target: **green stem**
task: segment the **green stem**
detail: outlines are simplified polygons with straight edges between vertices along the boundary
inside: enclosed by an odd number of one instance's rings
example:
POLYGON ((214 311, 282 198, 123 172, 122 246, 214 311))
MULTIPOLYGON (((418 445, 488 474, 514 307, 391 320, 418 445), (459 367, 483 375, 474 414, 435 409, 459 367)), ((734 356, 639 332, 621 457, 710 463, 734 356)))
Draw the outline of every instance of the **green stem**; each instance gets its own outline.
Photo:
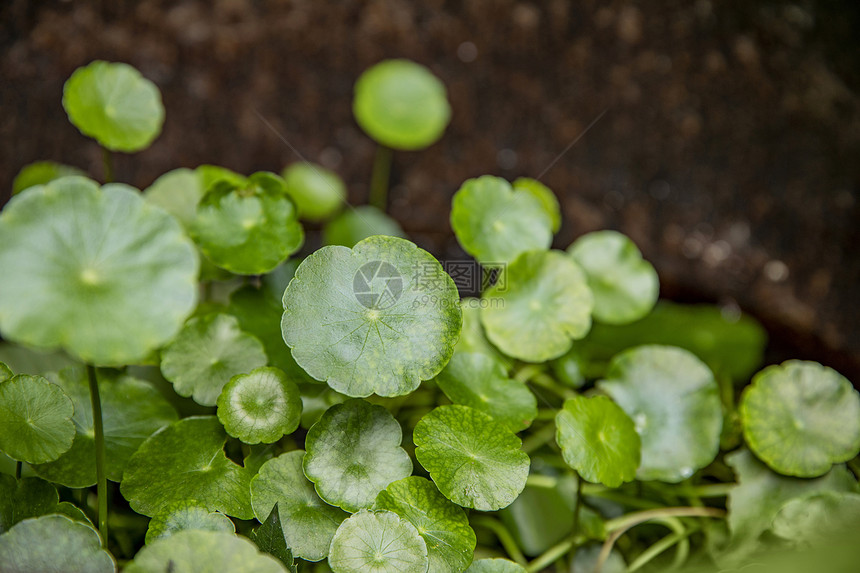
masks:
POLYGON ((555 427, 554 423, 548 423, 548 424, 523 440, 522 450, 526 453, 530 454, 555 438, 555 427))
POLYGON ((102 412, 96 368, 88 363, 87 370, 93 417, 97 481, 98 513, 99 530, 103 543, 108 544, 108 522, 107 483, 105 469, 105 449, 102 412))
POLYGON ((512 560, 525 567, 526 565, 526 560, 513 537, 504 525, 495 519, 485 516, 477 516, 472 519, 472 524, 490 530, 497 538, 512 560))
POLYGON ((577 396, 576 392, 559 384, 551 377, 545 373, 541 372, 533 376, 530 381, 531 383, 551 391, 563 399, 567 399, 577 396))
POLYGON ((22 469, 23 464, 22 461, 17 461, 16 466, 15 472, 15 476, 16 480, 20 480, 21 479, 22 469))
POLYGON ((577 473, 576 475, 577 481, 575 505, 571 537, 576 538, 579 531, 580 515, 583 502, 583 478, 577 473))
MULTIPOLYGON (((700 529, 699 525, 694 525, 684 531, 671 533, 652 545, 638 556, 628 567, 627 573, 632 573, 641 568, 675 544, 685 540, 692 534, 700 529)), ((683 556, 683 551, 679 548, 679 552, 683 556)))
POLYGON ((102 148, 103 174, 106 183, 110 183, 114 181, 113 156, 110 150, 106 148, 102 148))
POLYGON ((392 161, 392 150, 384 146, 378 145, 375 156, 372 173, 369 200, 370 205, 374 206, 384 212, 387 211, 387 199, 391 165, 392 161))
POLYGON ((542 570, 569 552, 574 546, 574 540, 570 538, 550 548, 532 561, 526 567, 527 573, 535 573, 542 570))
POLYGON ((540 373, 544 370, 544 366, 540 364, 527 364, 517 369, 512 378, 522 383, 530 381, 533 377, 540 373))

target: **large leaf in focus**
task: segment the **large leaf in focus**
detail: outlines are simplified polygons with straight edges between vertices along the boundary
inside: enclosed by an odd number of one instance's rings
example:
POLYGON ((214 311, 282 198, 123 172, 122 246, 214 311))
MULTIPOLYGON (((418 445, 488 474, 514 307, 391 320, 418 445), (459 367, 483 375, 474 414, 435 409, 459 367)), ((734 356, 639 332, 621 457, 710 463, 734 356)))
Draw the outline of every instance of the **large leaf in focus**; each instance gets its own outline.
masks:
POLYGON ((0 362, 0 449, 14 459, 31 463, 41 463, 57 459, 60 455, 69 450, 75 437, 75 427, 72 421, 74 409, 73 403, 60 387, 39 376, 19 375, 5 379, 11 372, 4 364, 0 362))
POLYGON ((374 508, 391 511, 410 522, 418 531, 426 543, 429 561, 428 573, 462 572, 471 562, 476 543, 476 537, 463 510, 446 499, 432 482, 422 477, 412 476, 392 483, 378 495, 374 508))
POLYGON ((83 134, 95 138, 104 148, 125 152, 135 152, 147 148, 161 131, 165 113, 160 93, 155 84, 142 76, 138 70, 128 64, 94 61, 86 66, 78 68, 64 84, 63 105, 70 120, 83 134))
POLYGON ((659 296, 659 279, 653 266, 642 258, 641 252, 629 238, 615 231, 605 230, 586 234, 575 241, 567 250, 585 272, 589 286, 594 296, 594 305, 593 314, 596 321, 611 324, 625 324, 641 319, 651 311, 659 296))
MULTIPOLYGON (((162 395, 152 384, 129 376, 100 371, 98 375, 102 412, 105 449, 106 474, 108 479, 119 482, 129 459, 141 444, 154 433, 177 420, 177 413, 162 395)), ((34 466, 34 470, 41 476, 51 481, 75 488, 88 487, 96 484, 94 425, 86 370, 82 367, 73 367, 51 377, 75 403, 73 420, 76 434, 71 448, 54 461, 34 466)))
POLYGON ((141 549, 130 563, 123 569, 124 573, 287 573, 287 569, 275 558, 258 550, 254 543, 245 538, 230 533, 219 531, 185 530, 165 538, 159 539, 141 549))
POLYGON ((376 236, 364 240, 351 249, 335 246, 323 247, 304 260, 284 293, 283 336, 297 363, 316 379, 325 381, 335 390, 350 396, 363 397, 374 393, 384 396, 397 396, 407 394, 417 388, 420 382, 438 374, 450 358, 461 328, 462 318, 456 286, 433 256, 404 239, 376 236))
POLYGON ((521 253, 548 249, 551 245, 553 221, 540 200, 530 192, 514 189, 508 181, 498 177, 487 175, 465 181, 453 197, 450 222, 458 241, 465 251, 482 263, 512 263, 521 253))
POLYGON ((528 428, 537 415, 537 400, 525 384, 509 378, 503 365, 495 359, 485 354, 456 352, 445 368, 436 378, 436 382, 448 398, 454 403, 469 406, 486 413, 515 433, 528 428))
POLYGON ((0 334, 15 342, 48 348, 61 347, 86 362, 102 365, 124 365, 142 361, 154 350, 173 338, 196 304, 198 260, 193 244, 186 238, 179 223, 163 211, 143 201, 136 189, 115 183, 101 188, 94 182, 81 177, 65 177, 13 197, 0 215, 0 334))
POLYGON ((190 320, 171 343, 162 351, 161 370, 165 378, 171 382, 179 395, 193 398, 199 405, 214 406, 225 384, 235 375, 246 373, 267 363, 267 358, 261 342, 249 334, 242 331, 236 318, 225 314, 207 314, 190 320))
POLYGON ((570 257, 559 251, 531 251, 523 254, 506 268, 506 280, 493 286, 483 295, 491 303, 482 309, 481 319, 489 340, 507 355, 529 362, 540 362, 561 356, 570 349, 573 339, 585 337, 591 326, 592 295, 582 271, 570 257))
POLYGON ((235 376, 225 385, 217 402, 218 407, 217 414, 228 433, 248 444, 273 443, 296 430, 301 420, 302 404, 298 386, 279 369, 268 367, 255 369, 249 373, 235 376))
POLYGON ((625 351, 614 358, 604 380, 598 383, 598 388, 610 395, 632 419, 641 438, 641 464, 636 475, 639 480, 658 480, 675 483, 692 476, 695 471, 711 463, 718 452, 723 419, 718 385, 708 367, 688 351, 673 347, 650 345, 635 348, 625 351))
POLYGON ((356 121, 367 134, 383 146, 405 150, 415 150, 424 148, 432 144, 440 138, 450 120, 451 112, 444 84, 425 66, 403 59, 384 60, 364 71, 356 83, 353 104, 353 111, 356 121))
POLYGON ((329 503, 351 512, 372 506, 378 493, 384 489, 392 482, 408 476, 412 473, 412 463, 407 453, 401 448, 402 432, 400 425, 386 409, 359 399, 355 399, 331 407, 309 431, 305 440, 306 454, 303 465, 305 475, 313 482, 320 497, 329 503))
POLYGON ((334 573, 387 573, 395 571, 402 573, 426 573, 428 569, 428 553, 425 541, 414 526, 407 520, 390 511, 381 510, 373 511, 362 510, 343 522, 337 531, 332 541, 329 559, 329 564, 334 573))
POLYGON ((774 519, 785 504, 793 499, 817 493, 832 492, 856 493, 858 489, 856 480, 844 466, 834 467, 830 472, 816 479, 801 479, 779 475, 760 462, 747 450, 739 450, 726 456, 726 461, 735 471, 738 484, 728 494, 728 520, 731 536, 727 552, 722 558, 728 562, 741 562, 759 547, 759 537, 770 528, 774 519))
POLYGON ((112 556, 102 547, 100 537, 93 528, 85 524, 74 521, 63 515, 48 515, 22 521, 0 537, 0 569, 5 573, 114 573, 115 565, 112 556))
POLYGON ((447 498, 459 505, 484 511, 494 511, 509 505, 523 491, 529 470, 529 456, 520 450, 522 441, 503 425, 484 413, 466 406, 452 405, 438 407, 423 417, 416 426, 413 433, 417 459, 428 472, 439 489, 447 498))
POLYGON ((578 396, 567 400, 556 416, 556 439, 566 463, 576 470, 581 477, 588 481, 601 483, 610 488, 617 488, 623 483, 634 479, 639 466, 641 442, 633 422, 621 408, 605 396, 586 397, 578 396))
POLYGON ((860 396, 849 381, 834 370, 813 362, 791 360, 777 366, 769 366, 757 374, 741 396, 740 410, 745 440, 755 455, 779 473, 800 477, 817 477, 827 472, 833 464, 850 460, 860 453, 860 396))
POLYGON ((159 539, 166 538, 181 531, 190 530, 222 531, 229 533, 235 533, 235 527, 232 521, 222 513, 215 511, 210 511, 195 502, 184 501, 166 506, 153 516, 149 523, 146 534, 145 541, 149 544, 159 539))
POLYGON ((197 205, 196 218, 189 228, 192 236, 206 257, 216 265, 236 274, 250 275, 266 273, 275 268, 301 247, 304 240, 304 231, 297 218, 296 206, 286 193, 284 181, 274 173, 260 172, 251 175, 244 185, 235 185, 225 180, 218 181, 207 192, 197 205))
POLYGON ((371 236, 378 235, 406 238, 406 234, 397 221, 375 207, 370 205, 364 205, 355 207, 349 207, 329 222, 323 229, 323 244, 328 245, 338 245, 351 248, 361 241, 371 236))
POLYGON ((254 516, 250 503, 250 488, 251 472, 228 459, 223 450, 227 437, 215 416, 185 418, 172 424, 146 440, 129 461, 121 485, 121 492, 135 511, 144 515, 153 516, 173 504, 184 501, 195 501, 212 511, 219 511, 227 515, 243 519, 250 519, 254 516))

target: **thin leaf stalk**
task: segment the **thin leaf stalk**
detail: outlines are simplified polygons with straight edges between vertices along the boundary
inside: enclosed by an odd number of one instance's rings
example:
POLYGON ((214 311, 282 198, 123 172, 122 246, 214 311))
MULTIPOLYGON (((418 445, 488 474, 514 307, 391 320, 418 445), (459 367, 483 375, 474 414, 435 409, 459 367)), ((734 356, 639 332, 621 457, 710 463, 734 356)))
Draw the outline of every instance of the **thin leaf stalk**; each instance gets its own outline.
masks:
POLYGON ((92 409, 94 430, 95 454, 97 481, 98 510, 97 515, 99 526, 99 531, 106 545, 108 538, 108 510, 107 487, 105 460, 105 447, 102 411, 96 368, 88 363, 87 372, 92 409))

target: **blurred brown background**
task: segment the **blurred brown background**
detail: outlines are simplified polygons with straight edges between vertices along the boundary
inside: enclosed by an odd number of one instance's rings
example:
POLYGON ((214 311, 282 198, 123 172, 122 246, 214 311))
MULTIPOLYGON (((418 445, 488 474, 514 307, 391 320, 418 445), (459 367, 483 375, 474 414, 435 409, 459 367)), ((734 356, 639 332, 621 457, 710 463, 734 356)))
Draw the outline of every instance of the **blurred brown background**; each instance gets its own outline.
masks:
POLYGON ((792 356, 826 361, 860 384, 860 204, 860 8, 856 1, 608 1, 420 0, 323 1, 225 0, 75 2, 8 0, 0 3, 0 204, 8 198, 13 177, 23 165, 41 158, 73 164, 101 177, 99 149, 67 122, 61 104, 62 84, 75 68, 97 58, 132 63, 162 89, 167 115, 163 134, 150 149, 134 156, 117 156, 117 179, 143 188, 168 169, 214 162, 239 171, 276 170, 299 158, 260 121, 256 109, 306 158, 323 163, 346 178, 353 203, 365 201, 375 145, 355 126, 350 107, 353 82, 363 69, 385 57, 407 57, 428 65, 448 87, 454 118, 444 138, 426 152, 395 154, 391 211, 417 243, 441 257, 461 257, 447 220, 451 196, 465 178, 487 173, 513 178, 540 175, 601 112, 607 112, 542 178, 562 200, 565 220, 555 246, 563 248, 583 232, 612 227, 631 235, 660 272, 664 295, 680 300, 717 302, 751 311, 770 328, 774 342, 771 360, 792 356))

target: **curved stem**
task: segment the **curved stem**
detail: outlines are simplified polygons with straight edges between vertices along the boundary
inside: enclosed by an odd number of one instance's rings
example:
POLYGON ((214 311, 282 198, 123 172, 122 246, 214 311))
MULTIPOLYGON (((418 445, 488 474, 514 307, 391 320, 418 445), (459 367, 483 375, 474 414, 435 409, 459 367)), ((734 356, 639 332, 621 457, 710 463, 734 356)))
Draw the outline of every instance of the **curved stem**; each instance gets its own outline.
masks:
MULTIPOLYGON (((641 568, 675 544, 687 540, 688 537, 701 528, 698 526, 693 526, 680 532, 674 532, 666 536, 643 551, 628 567, 627 573, 632 573, 641 568)), ((684 552, 679 546, 679 552, 684 558, 684 552)))
POLYGON ((495 519, 485 516, 479 516, 472 519, 472 524, 478 526, 483 527, 493 532, 505 550, 512 559, 519 564, 526 567, 526 560, 513 537, 504 525, 495 519))
POLYGON ((523 440, 522 450, 526 453, 529 454, 538 449, 545 444, 553 440, 556 432, 554 423, 550 422, 545 426, 523 440))
POLYGON ((391 165, 392 161, 392 150, 382 145, 378 145, 373 166, 369 198, 369 203, 384 212, 387 211, 387 199, 391 165))
POLYGON ((532 561, 526 567, 527 573, 535 573, 542 570, 570 551, 574 546, 574 538, 568 538, 568 539, 550 548, 532 561))
POLYGON ((110 183, 114 181, 113 156, 111 151, 106 148, 102 148, 103 174, 105 183, 110 183))
POLYGON ((104 544, 108 543, 108 534, 107 483, 105 469, 105 448, 101 404, 96 370, 94 366, 87 364, 87 370, 93 417, 96 465, 97 479, 98 513, 99 530, 104 544))
MULTIPOLYGON (((615 543, 622 535, 635 526, 648 521, 660 519, 676 532, 680 532, 676 523, 669 522, 667 518, 688 517, 707 517, 722 518, 726 516, 726 511, 721 509, 708 507, 669 507, 663 508, 646 510, 625 515, 605 522, 606 531, 610 533, 603 545, 595 567, 595 572, 600 573, 602 567, 609 555, 615 543)), ((681 524, 680 529, 684 529, 681 524)))

